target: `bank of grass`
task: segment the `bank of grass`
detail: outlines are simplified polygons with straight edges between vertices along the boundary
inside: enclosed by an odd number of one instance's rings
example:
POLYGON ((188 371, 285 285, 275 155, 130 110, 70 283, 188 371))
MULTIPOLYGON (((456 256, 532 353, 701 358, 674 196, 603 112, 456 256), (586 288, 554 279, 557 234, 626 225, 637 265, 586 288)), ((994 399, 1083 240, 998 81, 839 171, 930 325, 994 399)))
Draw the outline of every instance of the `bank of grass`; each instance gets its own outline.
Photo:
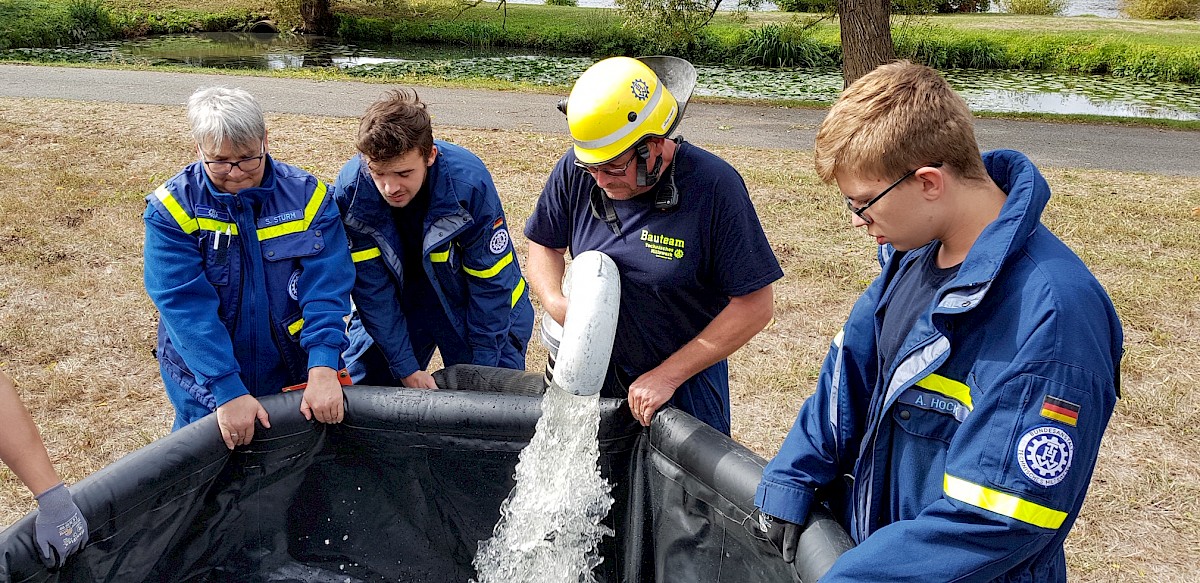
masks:
MULTIPOLYGON (((338 35, 347 40, 396 43, 445 43, 479 47, 515 47, 598 56, 664 53, 687 57, 698 63, 753 64, 788 67, 832 67, 840 64, 841 52, 837 23, 829 18, 810 28, 804 25, 809 17, 777 12, 738 15, 722 12, 696 38, 667 40, 665 35, 641 36, 621 27, 621 15, 613 9, 511 4, 500 10, 491 2, 460 13, 436 2, 408 3, 408 11, 357 4, 338 4, 338 35)), ((899 56, 940 68, 1007 69, 1101 74, 1200 84, 1200 21, 1142 21, 987 14, 981 15, 896 16, 893 31, 899 56)), ((232 2, 168 0, 106 0, 114 34, 122 36, 194 31, 236 30, 264 17, 282 17, 271 0, 244 0, 232 2)), ((61 45, 70 40, 71 34, 54 32, 66 5, 89 0, 8 0, 20 10, 0 10, 0 48, 61 45)))
MULTIPOLYGON (((143 196, 193 158, 182 107, 0 99, 0 183, 21 185, 0 198, 0 368, 14 377, 46 440, 55 466, 72 483, 168 432, 172 416, 153 357, 156 312, 142 289, 141 257, 143 196)), ((1082 256, 1111 294, 1124 324, 1127 354, 1123 362, 1123 397, 1109 426, 1085 509, 1066 544, 1072 582, 1194 582, 1194 552, 1200 545, 1200 447, 1200 269, 1200 178, 1172 177, 1065 168, 1044 169, 1054 192, 1044 221, 1082 256)), ((820 361, 856 297, 878 271, 873 242, 850 225, 837 191, 815 179, 808 150, 713 148, 741 171, 786 277, 776 284, 776 321, 730 359, 734 438, 764 456, 773 456, 804 398, 811 393, 820 361)), ((478 152, 492 171, 512 225, 523 225, 553 161, 568 146, 565 136, 438 127, 438 135, 478 152)), ((353 150, 354 119, 270 115, 273 153, 330 180, 353 150)), ((9 524, 33 507, 31 498, 7 468, 0 469, 0 525, 9 524)), ((535 371, 545 364, 545 351, 534 341, 528 361, 535 371)), ((523 264, 527 245, 519 235, 515 242, 523 264)))
POLYGON ((150 0, 142 2, 115 2, 104 0, 2 0, 0 4, 0 49, 28 47, 55 47, 91 40, 186 32, 208 32, 240 30, 257 21, 271 17, 274 2, 247 0, 226 3, 210 1, 184 2, 150 0), (102 15, 104 22, 98 23, 93 15, 102 15))

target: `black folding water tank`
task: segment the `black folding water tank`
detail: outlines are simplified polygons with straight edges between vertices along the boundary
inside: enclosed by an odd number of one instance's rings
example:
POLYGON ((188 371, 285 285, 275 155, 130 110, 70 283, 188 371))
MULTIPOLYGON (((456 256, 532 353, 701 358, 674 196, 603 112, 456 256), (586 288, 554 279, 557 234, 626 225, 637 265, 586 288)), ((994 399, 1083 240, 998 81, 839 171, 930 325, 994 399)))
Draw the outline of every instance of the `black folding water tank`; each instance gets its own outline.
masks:
MULTIPOLYGON (((512 488, 518 454, 531 438, 540 412, 540 397, 522 394, 452 390, 431 391, 369 387, 347 388, 345 421, 331 426, 307 421, 298 413, 300 393, 288 393, 263 399, 273 427, 258 430, 252 443, 231 452, 224 447, 212 415, 130 454, 71 487, 91 527, 90 544, 58 572, 45 571, 37 557, 32 513, 0 534, 0 581, 29 582, 339 582, 381 581, 466 582, 476 575, 471 563, 479 541, 489 538, 499 517, 499 506, 512 488)), ((617 534, 602 543, 603 562, 596 572, 598 580, 610 582, 720 582, 815 581, 851 542, 828 514, 815 513, 805 531, 796 565, 786 564, 752 523, 753 497, 764 460, 725 436, 677 410, 662 410, 648 431, 635 423, 622 400, 602 399, 599 435, 602 473, 612 482, 615 501, 608 522, 617 534)), ((536 386, 540 377, 528 374, 522 376, 536 386)))

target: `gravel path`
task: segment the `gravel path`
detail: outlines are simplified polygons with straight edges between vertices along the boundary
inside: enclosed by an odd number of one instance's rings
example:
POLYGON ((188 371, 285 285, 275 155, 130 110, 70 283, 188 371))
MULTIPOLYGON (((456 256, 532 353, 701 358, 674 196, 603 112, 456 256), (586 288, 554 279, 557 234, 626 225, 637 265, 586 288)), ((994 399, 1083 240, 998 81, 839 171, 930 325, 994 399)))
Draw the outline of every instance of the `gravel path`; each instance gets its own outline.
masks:
MULTIPOLYGON (((242 87, 254 93, 269 112, 358 117, 389 85, 348 81, 319 81, 265 77, 11 65, 0 65, 0 96, 179 105, 198 87, 219 84, 242 87)), ((984 149, 1011 148, 1023 151, 1040 165, 1111 170, 1182 176, 1200 176, 1200 132, 1089 124, 1064 124, 1029 121, 979 119, 976 126, 978 140, 984 149)), ((693 142, 771 148, 810 149, 825 110, 695 103, 688 107, 680 132, 693 142)), ((419 88, 419 92, 438 124, 472 128, 549 132, 566 132, 564 117, 555 110, 557 95, 463 89, 419 88)))

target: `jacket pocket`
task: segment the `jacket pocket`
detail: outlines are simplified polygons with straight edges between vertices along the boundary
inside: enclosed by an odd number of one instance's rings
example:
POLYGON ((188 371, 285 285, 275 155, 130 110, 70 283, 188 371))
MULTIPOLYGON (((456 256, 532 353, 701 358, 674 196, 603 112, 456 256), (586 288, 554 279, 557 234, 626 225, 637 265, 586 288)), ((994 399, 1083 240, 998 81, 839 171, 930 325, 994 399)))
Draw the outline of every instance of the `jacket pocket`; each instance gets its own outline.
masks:
POLYGON ((274 262, 316 255, 324 249, 325 243, 322 230, 314 229, 271 238, 261 241, 262 255, 268 262, 274 262))
POLYGON ((230 284, 231 257, 237 257, 236 250, 230 248, 232 243, 231 238, 223 234, 207 231, 203 231, 199 239, 199 243, 204 252, 204 261, 205 277, 214 286, 226 286, 230 284), (216 248, 215 242, 219 242, 222 248, 216 248))
POLYGON ((1021 376, 1014 385, 1006 388, 1004 408, 1008 420, 996 424, 991 442, 998 445, 990 454, 999 470, 1000 486, 1027 492, 1026 497, 1056 504, 1059 491, 1073 491, 1080 481, 1086 484, 1094 458, 1098 435, 1087 435, 1081 432, 1080 415, 1097 415, 1098 410, 1088 392, 1043 376, 1030 374, 1021 376))

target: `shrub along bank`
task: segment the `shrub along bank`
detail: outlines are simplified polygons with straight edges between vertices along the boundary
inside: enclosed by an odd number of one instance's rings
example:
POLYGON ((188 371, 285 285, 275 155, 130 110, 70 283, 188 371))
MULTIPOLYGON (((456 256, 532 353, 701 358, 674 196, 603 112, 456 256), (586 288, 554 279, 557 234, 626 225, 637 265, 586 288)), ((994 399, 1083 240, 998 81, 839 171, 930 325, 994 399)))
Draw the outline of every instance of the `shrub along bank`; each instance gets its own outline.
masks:
MULTIPOLYGON (((501 12, 488 3, 460 14, 452 10, 426 10, 420 15, 384 17, 379 10, 348 10, 338 15, 338 35, 347 41, 401 43, 444 43, 480 47, 517 47, 596 56, 666 53, 686 57, 696 62, 781 67, 839 67, 842 54, 836 21, 778 13, 720 14, 699 33, 676 35, 642 35, 622 26, 622 16, 617 10, 563 6, 510 4, 501 12)), ((1123 27, 1113 20, 1043 17, 1039 27, 1027 27, 1028 18, 1002 15, 897 17, 893 31, 898 56, 940 68, 1006 69, 1103 74, 1200 84, 1200 23, 1174 23, 1168 27, 1123 27)), ((138 36, 174 32, 241 30, 256 21, 278 15, 263 7, 225 3, 207 10, 175 8, 139 9, 135 0, 118 0, 114 9, 96 0, 7 0, 0 4, 0 48, 57 46, 88 39, 138 36)))

